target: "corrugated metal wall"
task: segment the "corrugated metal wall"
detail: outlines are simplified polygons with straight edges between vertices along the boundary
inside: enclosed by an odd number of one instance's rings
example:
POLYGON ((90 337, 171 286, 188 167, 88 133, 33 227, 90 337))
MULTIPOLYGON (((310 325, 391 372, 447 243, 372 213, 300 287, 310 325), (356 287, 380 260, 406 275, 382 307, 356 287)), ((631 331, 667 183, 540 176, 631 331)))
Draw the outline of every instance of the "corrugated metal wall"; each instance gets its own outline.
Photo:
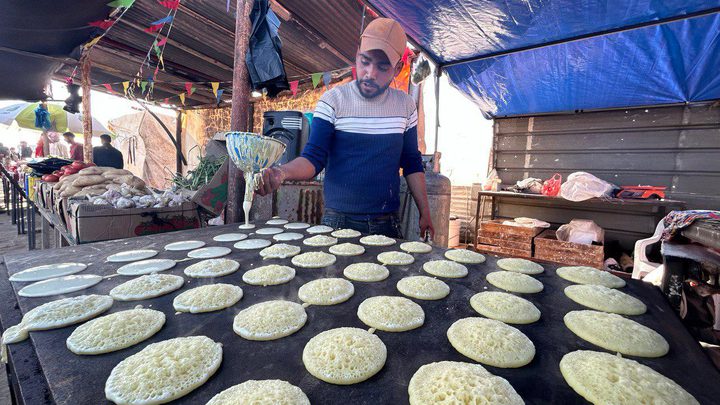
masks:
MULTIPOLYGON (((688 208, 707 209, 720 209, 720 104, 707 103, 684 106, 659 107, 496 119, 493 162, 505 186, 527 177, 550 178, 555 171, 565 176, 576 171, 586 171, 617 185, 655 185, 668 187, 668 198, 687 202, 688 208)), ((581 212, 572 207, 524 206, 500 201, 496 214, 500 216, 516 216, 520 213, 557 223, 573 217, 595 219, 601 225, 625 235, 619 239, 636 239, 654 230, 654 224, 640 212, 630 212, 623 208, 589 208, 590 212, 581 212)))

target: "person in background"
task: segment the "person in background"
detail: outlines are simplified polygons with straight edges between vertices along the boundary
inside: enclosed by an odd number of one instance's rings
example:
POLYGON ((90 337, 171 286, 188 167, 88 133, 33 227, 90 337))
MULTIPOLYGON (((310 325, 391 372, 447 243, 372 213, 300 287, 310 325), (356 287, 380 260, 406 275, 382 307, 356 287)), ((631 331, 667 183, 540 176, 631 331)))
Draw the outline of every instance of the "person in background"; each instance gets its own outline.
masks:
POLYGON ((102 145, 93 148, 93 162, 99 166, 104 167, 112 167, 118 169, 123 169, 124 161, 122 153, 111 145, 112 137, 107 134, 100 135, 102 145))
POLYGON ((20 156, 19 155, 14 147, 10 147, 8 157, 13 161, 18 161, 20 160, 20 156))
POLYGON ((21 141, 18 150, 21 160, 24 160, 32 157, 32 152, 33 154, 32 148, 29 147, 26 141, 21 141))
POLYGON ((78 143, 74 141, 75 135, 71 132, 64 132, 63 137, 70 146, 70 159, 77 161, 84 161, 83 149, 83 145, 78 143))
POLYGON ((0 157, 5 157, 9 155, 9 149, 6 147, 1 143, 0 144, 0 157))

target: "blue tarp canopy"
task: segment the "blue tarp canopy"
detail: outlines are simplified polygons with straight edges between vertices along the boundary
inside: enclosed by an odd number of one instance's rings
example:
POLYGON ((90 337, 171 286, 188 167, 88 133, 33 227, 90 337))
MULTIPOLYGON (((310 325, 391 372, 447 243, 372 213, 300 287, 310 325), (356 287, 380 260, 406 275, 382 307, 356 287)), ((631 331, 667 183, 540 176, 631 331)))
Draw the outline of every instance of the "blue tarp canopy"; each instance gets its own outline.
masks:
POLYGON ((371 0, 372 5, 383 14, 400 22, 410 36, 447 74, 452 84, 473 100, 488 117, 604 108, 640 106, 720 99, 720 0, 513 0, 371 0))

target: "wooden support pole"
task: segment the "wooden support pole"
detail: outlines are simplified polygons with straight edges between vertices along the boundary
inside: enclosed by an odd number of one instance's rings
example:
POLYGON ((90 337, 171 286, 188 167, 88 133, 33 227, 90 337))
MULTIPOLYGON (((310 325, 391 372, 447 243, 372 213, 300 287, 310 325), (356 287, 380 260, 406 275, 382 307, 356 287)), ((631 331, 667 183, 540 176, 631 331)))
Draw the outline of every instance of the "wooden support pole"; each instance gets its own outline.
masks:
MULTIPOLYGON (((233 85, 231 117, 231 131, 248 131, 248 116, 250 100, 250 81, 245 59, 249 44, 251 26, 250 15, 253 5, 253 0, 236 0, 236 19, 234 53, 233 85)), ((226 223, 235 223, 241 221, 242 201, 244 190, 242 172, 233 164, 229 164, 228 183, 228 197, 226 213, 226 223)))
POLYGON ((82 111, 84 143, 83 152, 84 156, 84 160, 87 164, 93 162, 92 131, 91 98, 91 84, 90 79, 91 63, 89 55, 89 52, 85 51, 81 57, 81 77, 82 99, 82 111))
POLYGON ((183 173, 183 162, 182 139, 182 123, 183 111, 178 109, 176 120, 176 133, 175 137, 176 141, 176 170, 177 174, 182 175, 183 173))

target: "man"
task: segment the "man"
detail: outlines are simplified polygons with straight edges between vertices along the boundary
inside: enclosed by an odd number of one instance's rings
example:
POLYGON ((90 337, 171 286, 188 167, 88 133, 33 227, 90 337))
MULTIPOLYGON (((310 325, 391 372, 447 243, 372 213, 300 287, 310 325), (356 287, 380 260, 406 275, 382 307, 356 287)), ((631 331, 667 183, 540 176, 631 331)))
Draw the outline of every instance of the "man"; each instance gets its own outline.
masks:
POLYGON ((395 216, 399 206, 399 172, 401 168, 420 213, 419 225, 422 238, 428 233, 432 236, 434 232, 429 209, 423 168, 417 140, 417 110, 412 98, 400 91, 388 87, 402 67, 401 59, 406 46, 406 35, 401 26, 392 19, 380 18, 370 23, 362 34, 360 47, 356 55, 357 80, 336 87, 326 92, 318 102, 312 122, 309 140, 300 157, 279 167, 266 170, 258 193, 263 196, 278 188, 284 180, 309 180, 325 168, 324 187, 325 212, 321 223, 336 228, 351 228, 365 233, 382 234, 391 237, 401 237, 395 216))
POLYGON ((0 157, 5 157, 9 155, 9 149, 6 147, 1 143, 0 144, 0 157))
POLYGON ((29 147, 26 141, 21 141, 20 144, 19 148, 19 152, 21 160, 24 160, 32 157, 32 148, 29 147))
POLYGON ((112 167, 118 169, 123 169, 124 162, 122 153, 111 145, 112 138, 108 134, 104 134, 100 136, 102 146, 93 147, 93 162, 99 166, 106 167, 112 167))
POLYGON ((75 135, 71 132, 65 132, 63 135, 64 140, 70 145, 69 148, 70 159, 77 161, 84 161, 83 146, 84 145, 74 142, 75 135))

